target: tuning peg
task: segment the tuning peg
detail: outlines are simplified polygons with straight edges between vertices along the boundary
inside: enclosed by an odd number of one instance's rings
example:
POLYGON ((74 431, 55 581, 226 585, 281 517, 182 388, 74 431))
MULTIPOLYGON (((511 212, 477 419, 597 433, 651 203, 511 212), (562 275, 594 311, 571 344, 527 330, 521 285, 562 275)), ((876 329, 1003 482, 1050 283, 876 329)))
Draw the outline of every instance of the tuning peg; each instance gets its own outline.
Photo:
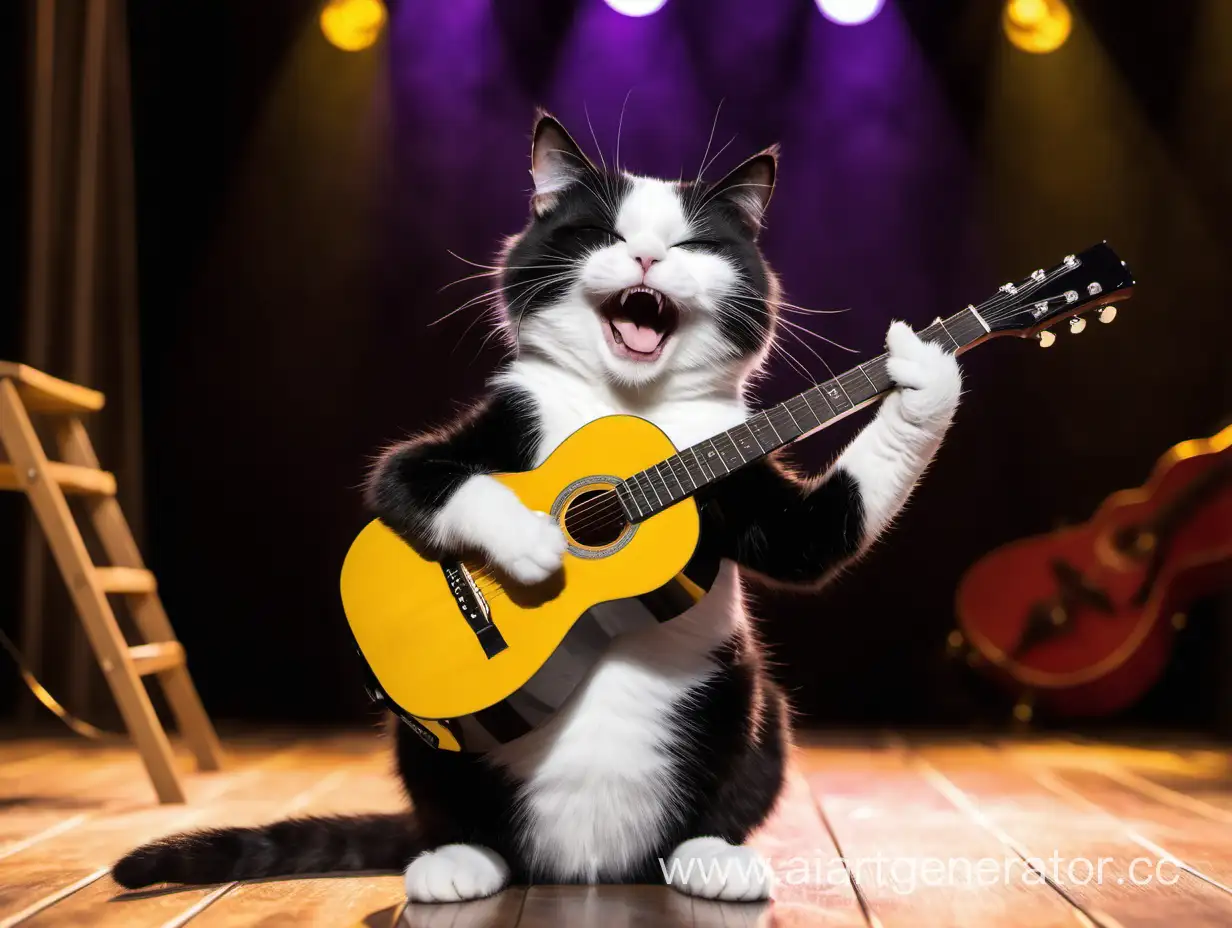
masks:
POLYGON ((1117 309, 1115 305, 1108 305, 1101 308, 1098 312, 1098 318, 1101 323, 1107 324, 1112 322, 1116 317, 1117 313, 1117 309))
POLYGON ((1070 330, 1072 334, 1077 334, 1082 332, 1086 326, 1086 320, 1080 316, 1075 316, 1070 319, 1070 330))
POLYGON ((1045 330, 1037 334, 1037 338, 1041 347, 1044 348, 1050 347, 1055 341, 1056 337, 1053 332, 1045 330))

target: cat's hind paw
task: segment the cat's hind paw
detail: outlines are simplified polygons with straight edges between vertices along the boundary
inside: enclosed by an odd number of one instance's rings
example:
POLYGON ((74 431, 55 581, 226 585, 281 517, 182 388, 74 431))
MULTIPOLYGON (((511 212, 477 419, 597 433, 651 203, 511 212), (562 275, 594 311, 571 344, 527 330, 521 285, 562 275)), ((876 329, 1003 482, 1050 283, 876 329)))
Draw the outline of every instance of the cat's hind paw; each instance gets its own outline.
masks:
POLYGON ((426 903, 460 902, 491 896, 505 887, 510 879, 509 866, 496 852, 478 845, 450 844, 426 852, 415 858, 405 870, 404 880, 407 897, 411 902, 426 903))
POLYGON ((732 845, 719 837, 700 837, 685 841, 675 849, 665 865, 666 882, 675 889, 688 895, 709 899, 732 902, 739 901, 750 902, 768 899, 773 885, 773 873, 767 861, 751 847, 732 845))

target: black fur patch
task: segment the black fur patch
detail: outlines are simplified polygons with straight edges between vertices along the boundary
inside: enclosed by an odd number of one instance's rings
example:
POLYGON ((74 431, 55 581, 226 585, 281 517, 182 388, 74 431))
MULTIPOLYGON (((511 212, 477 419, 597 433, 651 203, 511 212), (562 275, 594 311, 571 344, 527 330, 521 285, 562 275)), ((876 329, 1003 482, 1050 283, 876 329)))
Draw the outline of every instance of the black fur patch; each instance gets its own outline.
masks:
POLYGON ((818 484, 801 480, 777 463, 773 454, 738 471, 706 491, 703 530, 714 533, 723 555, 768 580, 788 585, 805 586, 815 583, 856 554, 864 538, 864 515, 862 502, 855 478, 839 467, 818 484))
POLYGON ((292 819, 256 828, 222 828, 175 835, 139 847, 118 861, 111 870, 115 881, 125 888, 132 889, 160 883, 206 884, 275 876, 346 871, 401 870, 423 849, 411 814, 292 819))
POLYGON ((485 473, 524 472, 533 466, 540 433, 532 399, 514 390, 495 392, 452 427, 392 446, 379 458, 366 483, 365 498, 370 510, 409 543, 418 546, 426 543, 432 518, 469 476, 485 473))

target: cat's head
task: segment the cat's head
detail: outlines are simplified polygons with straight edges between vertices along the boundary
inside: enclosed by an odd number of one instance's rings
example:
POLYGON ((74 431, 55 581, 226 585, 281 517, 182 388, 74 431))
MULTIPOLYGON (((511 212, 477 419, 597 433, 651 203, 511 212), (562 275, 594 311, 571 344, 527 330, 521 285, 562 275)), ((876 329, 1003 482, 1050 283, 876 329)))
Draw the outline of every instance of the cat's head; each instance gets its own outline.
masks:
POLYGON ((557 119, 541 114, 535 127, 532 149, 532 214, 528 226, 509 242, 503 257, 501 281, 507 321, 521 353, 534 353, 622 387, 648 386, 683 371, 739 379, 762 360, 773 336, 777 282, 756 243, 775 180, 777 148, 768 149, 746 161, 717 183, 669 181, 635 176, 592 164, 557 119))

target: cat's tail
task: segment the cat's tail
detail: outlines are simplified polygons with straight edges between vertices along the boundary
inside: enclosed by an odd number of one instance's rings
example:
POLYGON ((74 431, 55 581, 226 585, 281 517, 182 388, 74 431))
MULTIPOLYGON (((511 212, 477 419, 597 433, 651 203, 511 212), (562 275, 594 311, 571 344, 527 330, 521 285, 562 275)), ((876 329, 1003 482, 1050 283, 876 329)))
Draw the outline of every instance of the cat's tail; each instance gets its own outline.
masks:
POLYGON ((133 889, 159 883, 206 884, 278 876, 346 871, 401 870, 422 851, 412 813, 401 813, 344 817, 317 817, 292 819, 258 827, 237 827, 205 830, 174 835, 140 846, 113 865, 112 876, 123 887, 133 889))

